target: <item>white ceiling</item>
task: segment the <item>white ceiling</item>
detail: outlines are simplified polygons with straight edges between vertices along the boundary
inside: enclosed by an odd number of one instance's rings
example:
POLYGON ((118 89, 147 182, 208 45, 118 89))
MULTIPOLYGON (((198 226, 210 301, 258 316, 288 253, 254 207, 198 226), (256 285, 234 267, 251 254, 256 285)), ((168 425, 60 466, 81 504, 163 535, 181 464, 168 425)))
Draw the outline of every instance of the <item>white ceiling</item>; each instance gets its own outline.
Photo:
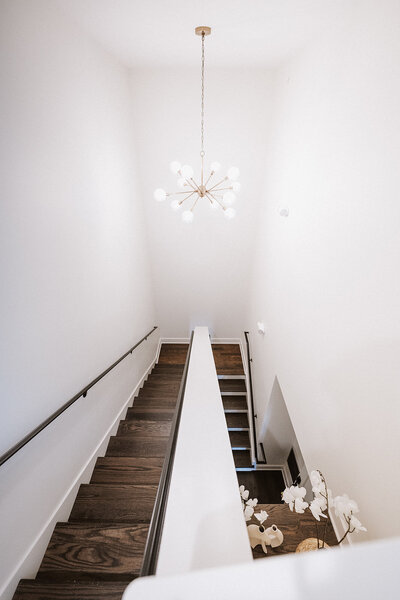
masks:
POLYGON ((82 28, 128 66, 149 65, 153 66, 197 64, 199 59, 199 39, 194 36, 194 26, 207 25, 212 27, 213 33, 207 41, 207 60, 210 65, 229 66, 262 65, 273 66, 289 57, 297 50, 330 29, 333 23, 342 20, 344 7, 349 5, 350 0, 56 0, 62 11, 72 17, 82 28))

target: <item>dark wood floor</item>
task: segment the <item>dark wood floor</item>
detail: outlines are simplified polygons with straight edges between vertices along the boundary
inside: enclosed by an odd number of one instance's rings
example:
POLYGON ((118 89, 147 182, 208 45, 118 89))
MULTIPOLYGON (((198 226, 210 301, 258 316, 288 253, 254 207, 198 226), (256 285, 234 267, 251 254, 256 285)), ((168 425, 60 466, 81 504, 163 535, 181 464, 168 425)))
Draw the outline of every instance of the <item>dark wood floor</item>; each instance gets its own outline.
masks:
POLYGON ((286 487, 281 470, 254 470, 252 471, 238 471, 237 473, 239 484, 245 486, 245 489, 249 490, 249 497, 258 499, 260 503, 267 504, 279 504, 282 498, 281 494, 286 487))
MULTIPOLYGON (((316 537, 316 523, 318 527, 319 535, 323 536, 324 523, 321 524, 316 521, 308 509, 302 515, 290 510, 288 505, 282 503, 278 504, 260 504, 256 506, 255 511, 257 513, 264 509, 269 515, 263 526, 269 527, 274 524, 283 532, 284 540, 282 545, 274 549, 268 547, 268 553, 266 556, 259 544, 253 551, 253 557, 257 559, 285 554, 295 552, 298 545, 305 539, 311 537, 316 537)), ((330 520, 327 525, 326 540, 327 544, 331 546, 337 545, 337 540, 330 520)), ((247 525, 254 523, 259 524, 254 515, 247 525)))
POLYGON ((110 438, 105 456, 98 458, 89 484, 80 485, 68 522, 57 523, 35 580, 21 580, 13 600, 97 600, 101 598, 109 600, 120 600, 125 588, 130 581, 139 575, 152 512, 160 477, 184 366, 188 345, 162 345, 160 358, 119 427, 116 435, 110 438))

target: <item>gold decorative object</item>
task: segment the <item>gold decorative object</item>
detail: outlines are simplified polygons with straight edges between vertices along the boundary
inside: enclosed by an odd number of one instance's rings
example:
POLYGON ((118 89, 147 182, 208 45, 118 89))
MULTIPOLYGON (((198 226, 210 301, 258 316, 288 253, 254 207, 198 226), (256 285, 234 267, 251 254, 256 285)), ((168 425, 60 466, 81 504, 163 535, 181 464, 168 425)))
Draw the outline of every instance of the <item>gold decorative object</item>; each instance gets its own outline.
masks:
POLYGON ((317 538, 312 537, 314 538, 308 538, 304 540, 298 545, 296 549, 296 553, 299 552, 307 552, 322 549, 326 549, 330 547, 327 543, 317 539, 317 538))

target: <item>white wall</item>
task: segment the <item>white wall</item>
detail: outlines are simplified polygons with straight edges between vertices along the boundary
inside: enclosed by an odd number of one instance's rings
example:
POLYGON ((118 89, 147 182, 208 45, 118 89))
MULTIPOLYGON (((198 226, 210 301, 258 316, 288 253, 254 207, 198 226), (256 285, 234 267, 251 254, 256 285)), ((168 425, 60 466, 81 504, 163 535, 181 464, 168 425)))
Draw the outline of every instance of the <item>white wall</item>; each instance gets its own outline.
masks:
POLYGON ((259 210, 260 191, 263 187, 265 156, 269 132, 271 90, 269 72, 263 69, 213 68, 213 41, 211 36, 206 47, 205 161, 207 165, 217 159, 226 169, 232 164, 240 167, 242 188, 236 204, 237 218, 229 222, 221 214, 213 214, 205 200, 199 202, 195 210, 195 221, 189 225, 182 222, 180 213, 172 212, 169 200, 158 204, 153 198, 153 190, 158 187, 177 191, 175 178, 169 170, 169 162, 175 159, 193 165, 198 176, 200 167, 200 61, 198 68, 136 69, 132 70, 132 93, 135 136, 140 150, 138 154, 141 191, 145 204, 155 289, 157 317, 165 336, 187 336, 194 325, 207 325, 214 337, 237 337, 243 329, 245 308, 248 297, 249 271, 253 259, 254 233, 259 210))
POLYGON ((399 436, 400 280, 398 276, 400 260, 400 172, 398 163, 400 147, 400 79, 398 67, 400 58, 400 6, 397 1, 349 3, 348 19, 277 72, 276 130, 267 166, 269 176, 264 196, 266 207, 261 219, 248 320, 251 326, 257 411, 261 418, 277 375, 308 469, 321 468, 336 495, 346 491, 359 502, 361 519, 368 529, 368 535, 352 536, 358 540, 400 534, 399 523, 382 503, 387 495, 399 497, 399 436), (265 320, 267 330, 264 339, 256 334, 256 320, 265 320), (291 212, 287 219, 279 217, 278 210, 285 205, 291 212))
MULTIPOLYGON (((42 421, 151 329, 155 323, 143 217, 136 184, 128 72, 57 12, 52 2, 9 0, 1 3, 1 181, 0 251, 1 261, 1 392, 0 455, 42 421)), ((0 590, 10 582, 9 594, 18 576, 33 576, 38 557, 29 555, 30 544, 40 541, 57 509, 118 414, 156 353, 157 334, 153 337, 57 421, 0 469, 0 527, 2 542, 0 565, 0 590)))

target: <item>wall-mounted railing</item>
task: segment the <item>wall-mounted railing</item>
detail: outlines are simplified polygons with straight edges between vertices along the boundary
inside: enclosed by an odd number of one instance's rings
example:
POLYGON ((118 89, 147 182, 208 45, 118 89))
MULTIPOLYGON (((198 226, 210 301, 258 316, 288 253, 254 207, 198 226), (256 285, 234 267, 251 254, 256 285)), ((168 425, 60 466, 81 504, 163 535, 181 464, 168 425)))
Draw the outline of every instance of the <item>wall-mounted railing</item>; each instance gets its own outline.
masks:
POLYGON ((188 369, 190 361, 194 332, 192 331, 179 392, 173 421, 168 445, 161 475, 157 494, 150 524, 141 572, 141 576, 153 575, 156 571, 163 527, 164 523, 170 486, 181 417, 186 387, 188 369))
POLYGON ((147 334, 104 371, 76 394, 56 411, 49 416, 49 417, 2 455, 0 457, 0 466, 8 460, 27 444, 40 433, 81 397, 86 397, 88 391, 102 379, 141 344, 158 328, 155 325, 147 334))
POLYGON ((257 464, 266 464, 266 459, 263 444, 261 443, 257 444, 256 422, 257 414, 255 413, 254 402, 253 386, 252 379, 252 365, 251 367, 252 360, 250 351, 249 336, 249 331, 244 332, 246 342, 247 356, 248 379, 249 383, 249 392, 251 412, 252 426, 252 433, 255 458, 257 464), (258 454, 258 447, 260 447, 263 458, 259 461, 258 454))

